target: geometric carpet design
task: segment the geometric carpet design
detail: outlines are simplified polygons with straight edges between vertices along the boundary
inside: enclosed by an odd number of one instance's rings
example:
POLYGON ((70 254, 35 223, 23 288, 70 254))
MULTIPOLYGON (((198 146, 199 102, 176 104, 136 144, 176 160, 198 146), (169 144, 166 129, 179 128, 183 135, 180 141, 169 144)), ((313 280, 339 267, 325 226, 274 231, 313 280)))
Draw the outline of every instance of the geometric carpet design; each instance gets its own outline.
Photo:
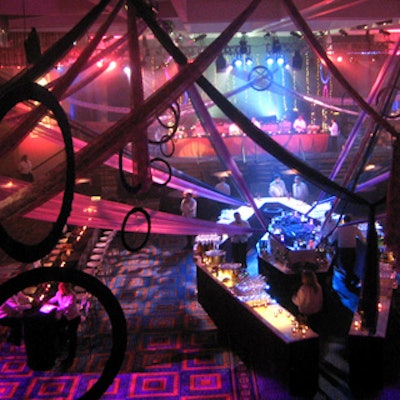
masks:
MULTIPOLYGON (((128 326, 128 344, 123 366, 113 382, 101 399, 170 400, 251 400, 266 399, 258 393, 256 377, 241 359, 230 350, 226 338, 221 340, 216 327, 197 301, 195 265, 191 253, 181 251, 184 245, 184 237, 156 235, 150 238, 149 244, 135 255, 121 248, 117 237, 110 247, 106 263, 107 275, 100 278, 112 291, 118 299, 124 311, 128 326)), ((11 346, 0 337, 0 399, 76 399, 83 395, 97 380, 109 356, 111 331, 107 315, 94 299, 91 307, 96 313, 82 323, 79 329, 77 356, 72 367, 67 371, 61 371, 58 363, 51 371, 32 371, 27 365, 24 345, 17 347, 11 346)), ((23 271, 24 265, 16 262, 0 268, 0 282, 5 280, 23 271)))
MULTIPOLYGON (((256 370, 246 354, 239 354, 231 351, 228 337, 221 334, 198 302, 196 290, 196 270, 191 253, 181 251, 185 243, 185 237, 165 235, 154 235, 140 252, 133 254, 121 248, 120 238, 116 237, 110 247, 104 266, 107 273, 98 277, 117 297, 123 309, 128 325, 128 344, 123 364, 118 374, 101 399, 108 400, 132 399, 137 400, 280 400, 299 399, 289 395, 287 388, 282 386, 280 382, 256 370)), ((103 370, 111 350, 111 329, 107 314, 95 299, 90 299, 91 306, 83 319, 79 328, 77 356, 72 367, 67 371, 62 371, 58 362, 51 371, 33 371, 27 366, 25 346, 15 347, 5 342, 5 330, 0 326, 0 400, 70 400, 77 399, 93 386, 103 370)), ((353 400, 348 384, 348 366, 346 362, 346 341, 344 336, 329 342, 326 354, 320 363, 319 390, 312 400, 353 400)), ((0 260, 0 283, 32 266, 10 261, 3 256, 0 260)), ((388 400, 400 398, 400 387, 398 380, 371 399, 388 400)), ((395 338, 399 338, 400 317, 394 333, 395 338)), ((394 348, 400 353, 400 344, 394 348)), ((84 295, 76 288, 80 298, 84 295)), ((341 308, 335 305, 334 313, 341 308)))

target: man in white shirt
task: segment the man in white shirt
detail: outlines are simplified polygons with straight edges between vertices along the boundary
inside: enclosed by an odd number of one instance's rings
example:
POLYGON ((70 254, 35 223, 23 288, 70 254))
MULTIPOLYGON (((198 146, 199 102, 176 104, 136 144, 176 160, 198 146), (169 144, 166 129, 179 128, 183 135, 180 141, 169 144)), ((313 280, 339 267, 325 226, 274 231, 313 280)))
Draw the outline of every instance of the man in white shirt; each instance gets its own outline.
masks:
POLYGON ((226 178, 225 177, 221 177, 219 182, 215 185, 215 189, 229 196, 231 195, 231 189, 230 185, 226 182, 226 178))
POLYGON ((345 282, 348 287, 353 287, 357 284, 359 279, 355 273, 355 268, 357 257, 357 253, 356 249, 357 243, 357 239, 365 244, 366 240, 363 234, 357 226, 358 225, 350 225, 351 219, 351 215, 345 215, 343 219, 344 224, 337 226, 332 236, 331 241, 333 243, 337 242, 337 261, 339 266, 341 266, 346 274, 345 278, 345 282))
POLYGON ((301 180, 300 176, 295 176, 294 181, 292 185, 292 194, 294 199, 300 200, 305 202, 308 200, 309 192, 308 188, 305 182, 301 180))
POLYGON ((329 133, 330 131, 329 144, 329 150, 332 151, 337 151, 338 149, 339 131, 339 127, 336 121, 332 117, 331 121, 331 125, 328 127, 329 133))
POLYGON ((34 178, 33 179, 32 168, 32 164, 27 155, 26 154, 22 156, 20 161, 18 165, 18 171, 20 174, 23 180, 25 180, 29 182, 33 182, 34 178))
POLYGON ((307 129, 307 124, 302 115, 300 114, 295 120, 293 124, 293 130, 297 133, 306 133, 307 129))
POLYGON ((288 196, 288 192, 285 184, 280 175, 275 175, 274 180, 270 183, 269 188, 269 196, 274 197, 283 197, 288 196))
MULTIPOLYGON (((193 194, 189 191, 185 191, 183 194, 183 198, 180 205, 180 209, 182 214, 182 216, 189 218, 196 218, 197 214, 197 201, 193 198, 193 194)), ((193 236, 191 235, 187 235, 186 238, 186 244, 185 249, 192 249, 193 247, 193 236)))

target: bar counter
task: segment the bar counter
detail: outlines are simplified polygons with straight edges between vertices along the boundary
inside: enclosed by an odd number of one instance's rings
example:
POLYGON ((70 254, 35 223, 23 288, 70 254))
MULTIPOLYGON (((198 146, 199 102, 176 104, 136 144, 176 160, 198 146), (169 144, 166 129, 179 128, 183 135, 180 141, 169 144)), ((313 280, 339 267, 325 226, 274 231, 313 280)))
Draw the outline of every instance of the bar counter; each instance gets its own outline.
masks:
POLYGON ((312 396, 318 390, 318 335, 307 327, 298 326, 293 315, 277 303, 255 306, 240 300, 231 290, 231 285, 225 278, 224 283, 207 267, 197 262, 198 301, 221 331, 229 335, 233 347, 241 351, 246 351, 264 372, 278 377, 289 389, 290 395, 301 395, 312 396))
MULTIPOLYGON (((297 308, 291 300, 293 294, 297 291, 301 284, 301 270, 295 270, 274 259, 273 257, 266 253, 259 253, 258 258, 258 271, 267 278, 270 288, 269 293, 283 306, 293 313, 296 312, 297 308)), ((315 271, 319 282, 323 283, 327 276, 329 268, 329 263, 318 267, 315 271)))
POLYGON ((384 372, 386 368, 385 362, 386 344, 386 339, 392 303, 393 289, 397 287, 396 273, 393 273, 392 265, 380 262, 380 294, 379 298, 376 331, 372 332, 363 328, 362 316, 355 311, 349 333, 349 380, 352 391, 359 396, 364 396, 372 392, 381 390, 384 384, 384 372))

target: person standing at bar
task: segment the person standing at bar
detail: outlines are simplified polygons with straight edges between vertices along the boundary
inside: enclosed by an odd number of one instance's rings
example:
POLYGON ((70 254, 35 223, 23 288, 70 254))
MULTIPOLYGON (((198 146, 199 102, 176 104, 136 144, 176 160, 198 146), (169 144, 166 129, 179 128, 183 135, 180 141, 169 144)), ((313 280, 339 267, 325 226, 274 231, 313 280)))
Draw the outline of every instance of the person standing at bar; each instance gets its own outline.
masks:
MULTIPOLYGON (((193 197, 193 193, 190 191, 185 191, 183 194, 183 198, 180 205, 180 209, 183 217, 190 218, 196 218, 197 216, 197 202, 193 197)), ((187 235, 186 238, 186 244, 184 248, 184 249, 188 250, 193 248, 193 236, 191 235, 187 235)))
POLYGON ((357 239, 365 244, 366 240, 359 228, 355 224, 351 225, 351 215, 345 215, 343 219, 343 224, 336 227, 331 239, 332 243, 337 243, 337 260, 338 266, 342 267, 345 273, 345 283, 347 287, 351 289, 355 288, 358 283, 359 279, 355 273, 355 269, 357 258, 357 253, 356 249, 357 243, 357 239))
POLYGON ((294 182, 292 185, 292 194, 294 199, 300 200, 306 202, 307 202, 309 194, 309 191, 307 185, 300 177, 301 176, 295 176, 294 178, 294 182))
MULTIPOLYGON (((247 268, 247 252, 248 240, 252 233, 242 233, 240 234, 235 234, 231 236, 231 242, 232 258, 234 263, 241 263, 243 268, 247 268)), ((230 225, 250 228, 249 222, 241 218, 241 214, 238 212, 234 212, 234 221, 230 223, 230 225)))
POLYGON ((298 308, 299 315, 298 317, 301 322, 310 323, 311 328, 315 329, 315 326, 318 321, 318 318, 323 307, 323 293, 322 288, 317 279, 315 272, 311 270, 304 270, 302 273, 301 280, 302 284, 294 296, 292 296, 292 301, 298 308))
POLYGON ((32 164, 27 155, 25 153, 21 158, 21 159, 18 165, 18 171, 22 179, 29 182, 33 182, 34 180, 33 174, 32 171, 32 164))
POLYGON ((284 197, 288 196, 288 192, 285 183, 281 178, 282 177, 278 174, 277 173, 274 177, 273 181, 270 183, 269 188, 269 195, 272 197, 284 197))
POLYGON ((339 127, 336 121, 332 117, 331 121, 331 125, 328 128, 330 134, 329 139, 329 145, 328 147, 330 151, 335 151, 335 153, 338 149, 339 133, 339 127))

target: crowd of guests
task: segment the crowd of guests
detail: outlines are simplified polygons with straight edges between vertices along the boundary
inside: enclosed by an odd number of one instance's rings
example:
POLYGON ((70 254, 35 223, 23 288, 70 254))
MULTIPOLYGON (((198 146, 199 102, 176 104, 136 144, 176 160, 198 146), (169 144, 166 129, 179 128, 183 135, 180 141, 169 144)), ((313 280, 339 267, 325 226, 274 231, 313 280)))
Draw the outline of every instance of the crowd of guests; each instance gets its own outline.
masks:
MULTIPOLYGON (((340 132, 337 122, 334 118, 328 120, 321 125, 310 124, 301 112, 293 120, 284 115, 280 121, 266 122, 261 118, 253 117, 250 119, 253 125, 267 133, 274 134, 298 134, 319 133, 323 132, 328 133, 333 137, 338 137, 340 132)), ((233 136, 242 136, 246 134, 237 124, 229 121, 225 121, 215 120, 215 126, 222 137, 233 136)), ((204 128, 198 120, 194 125, 189 128, 183 126, 179 127, 176 134, 176 138, 202 137, 208 135, 204 128)))

